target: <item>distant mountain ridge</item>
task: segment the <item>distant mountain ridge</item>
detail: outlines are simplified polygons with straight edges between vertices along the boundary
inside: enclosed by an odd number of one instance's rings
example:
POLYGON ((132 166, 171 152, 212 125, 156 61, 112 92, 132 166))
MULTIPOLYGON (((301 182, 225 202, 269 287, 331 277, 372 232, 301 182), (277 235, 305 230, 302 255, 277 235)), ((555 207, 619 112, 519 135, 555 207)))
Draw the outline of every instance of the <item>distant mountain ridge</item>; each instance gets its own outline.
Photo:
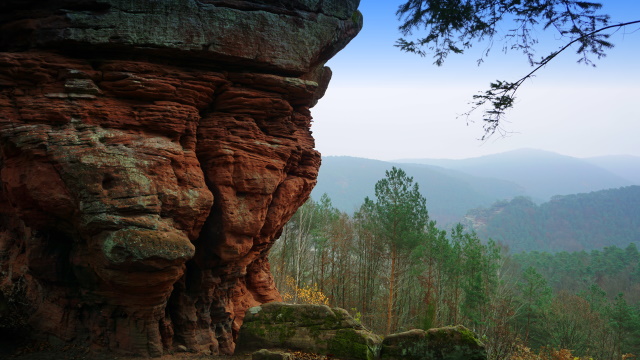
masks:
POLYGON ((629 156, 616 156, 588 159, 581 159, 546 151, 529 149, 522 149, 474 158, 455 160, 427 159, 406 159, 395 161, 401 163, 418 163, 439 166, 475 176, 496 178, 516 183, 523 187, 527 196, 538 202, 547 201, 556 195, 567 195, 640 184, 640 158, 629 156), (629 170, 631 168, 637 169, 637 171, 629 170))
POLYGON ((317 184, 311 195, 317 201, 324 192, 328 194, 337 208, 352 214, 362 203, 366 196, 374 197, 374 186, 392 166, 400 167, 420 185, 421 192, 425 196, 430 216, 443 226, 461 221, 470 209, 490 206, 496 201, 527 195, 538 204, 550 200, 553 196, 575 194, 640 184, 640 157, 627 156, 580 159, 539 150, 523 149, 500 154, 460 160, 416 159, 405 159, 391 162, 344 156, 333 156, 323 157, 317 184))
POLYGON ((640 157, 627 155, 612 155, 608 156, 602 156, 583 159, 592 164, 596 165, 632 182, 637 185, 640 185, 640 157))
POLYGON ((394 166, 401 168, 419 184, 420 190, 427 200, 427 206, 431 218, 444 225, 460 221, 469 209, 481 206, 489 206, 497 199, 510 198, 524 194, 523 189, 516 184, 508 181, 471 176, 463 173, 434 166, 418 164, 400 164, 368 159, 351 157, 331 157, 323 157, 317 184, 311 195, 315 200, 319 200, 323 193, 327 193, 332 200, 333 205, 340 210, 351 213, 357 210, 367 196, 373 199, 375 182, 385 177, 385 171, 390 169, 394 166))

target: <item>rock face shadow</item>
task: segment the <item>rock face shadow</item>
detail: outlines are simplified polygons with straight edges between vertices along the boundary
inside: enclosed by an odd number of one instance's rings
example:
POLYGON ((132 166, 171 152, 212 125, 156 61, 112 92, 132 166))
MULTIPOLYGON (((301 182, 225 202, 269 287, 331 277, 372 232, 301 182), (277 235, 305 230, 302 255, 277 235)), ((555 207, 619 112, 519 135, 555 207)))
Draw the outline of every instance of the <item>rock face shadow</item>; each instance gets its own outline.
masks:
POLYGON ((8 0, 0 4, 0 308, 0 328, 28 328, 38 336, 88 345, 95 349, 155 357, 179 348, 206 354, 233 354, 238 331, 247 308, 280 299, 271 277, 267 253, 287 220, 308 197, 316 181, 320 158, 310 132, 311 108, 324 93, 331 73, 323 64, 355 36, 362 25, 357 12, 358 1, 284 1, 272 6, 260 1, 81 0, 25 1, 8 0))

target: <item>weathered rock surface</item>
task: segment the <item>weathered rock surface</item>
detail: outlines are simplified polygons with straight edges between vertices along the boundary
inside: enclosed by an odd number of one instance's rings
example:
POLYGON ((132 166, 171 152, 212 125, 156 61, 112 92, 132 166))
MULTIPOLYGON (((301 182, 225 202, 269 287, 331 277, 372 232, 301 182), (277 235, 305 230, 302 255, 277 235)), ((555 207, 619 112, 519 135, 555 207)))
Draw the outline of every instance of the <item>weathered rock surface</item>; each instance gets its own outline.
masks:
POLYGON ((487 360, 486 352, 483 344, 479 342, 474 334, 463 326, 459 325, 454 327, 434 328, 427 331, 416 329, 401 333, 390 335, 384 338, 381 351, 381 359, 386 360, 487 360))
POLYGON ((299 350, 312 353, 329 354, 341 359, 359 359, 368 360, 377 358, 382 342, 381 337, 367 330, 350 316, 346 310, 338 308, 330 308, 324 305, 295 305, 272 302, 248 309, 238 342, 238 351, 247 352, 265 348, 270 349, 279 348, 299 350))
POLYGON ((88 344, 95 348, 155 357, 178 348, 201 353, 231 354, 247 308, 280 298, 271 277, 266 254, 281 228, 308 196, 315 183, 320 160, 310 133, 310 108, 323 95, 331 72, 322 65, 354 37, 363 23, 357 10, 358 0, 305 1, 161 0, 6 0, 0 3, 0 288, 0 326, 8 327, 26 324, 38 334, 88 344))

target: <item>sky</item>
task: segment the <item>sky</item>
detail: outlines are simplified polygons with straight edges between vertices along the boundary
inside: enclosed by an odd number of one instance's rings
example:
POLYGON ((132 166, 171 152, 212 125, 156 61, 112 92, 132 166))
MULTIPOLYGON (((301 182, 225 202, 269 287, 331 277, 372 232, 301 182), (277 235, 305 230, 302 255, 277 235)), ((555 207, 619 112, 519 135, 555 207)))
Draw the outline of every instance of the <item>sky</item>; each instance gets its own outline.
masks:
MULTIPOLYGON (((541 149, 579 158, 622 154, 640 156, 640 26, 628 27, 615 33, 610 39, 615 45, 603 59, 597 60, 595 68, 577 63, 578 57, 573 50, 566 51, 540 71, 537 76, 523 85, 518 92, 515 108, 508 112, 504 127, 508 136, 494 136, 484 141, 479 140, 483 134, 481 121, 469 122, 460 115, 469 110, 473 95, 488 88, 490 82, 500 79, 515 81, 531 70, 526 57, 518 52, 503 53, 500 44, 496 43, 482 65, 475 63, 487 44, 478 44, 462 55, 450 55, 442 67, 435 66, 432 58, 402 52, 393 45, 401 35, 397 29, 400 23, 395 13, 402 0, 362 0, 359 7, 364 17, 364 26, 359 35, 327 64, 333 71, 333 77, 326 94, 312 110, 314 120, 312 127, 317 149, 325 156, 341 155, 383 160, 414 158, 438 158, 455 159, 475 157, 523 148, 541 149)), ((640 0, 603 0, 602 12, 611 15, 611 23, 640 20, 640 0)), ((554 33, 540 31, 539 56, 545 55, 563 44, 554 33)))

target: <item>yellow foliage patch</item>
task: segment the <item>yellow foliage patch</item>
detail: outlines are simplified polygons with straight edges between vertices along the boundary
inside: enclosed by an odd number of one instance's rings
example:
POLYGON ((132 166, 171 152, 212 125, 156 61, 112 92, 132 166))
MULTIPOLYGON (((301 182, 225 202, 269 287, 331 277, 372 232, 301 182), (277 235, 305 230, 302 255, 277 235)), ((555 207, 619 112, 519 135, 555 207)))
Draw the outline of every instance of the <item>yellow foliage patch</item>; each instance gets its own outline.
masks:
POLYGON ((296 303, 320 305, 329 305, 329 299, 315 284, 299 287, 295 285, 295 279, 288 276, 286 280, 288 287, 292 291, 286 291, 282 293, 283 301, 291 303, 296 303))

